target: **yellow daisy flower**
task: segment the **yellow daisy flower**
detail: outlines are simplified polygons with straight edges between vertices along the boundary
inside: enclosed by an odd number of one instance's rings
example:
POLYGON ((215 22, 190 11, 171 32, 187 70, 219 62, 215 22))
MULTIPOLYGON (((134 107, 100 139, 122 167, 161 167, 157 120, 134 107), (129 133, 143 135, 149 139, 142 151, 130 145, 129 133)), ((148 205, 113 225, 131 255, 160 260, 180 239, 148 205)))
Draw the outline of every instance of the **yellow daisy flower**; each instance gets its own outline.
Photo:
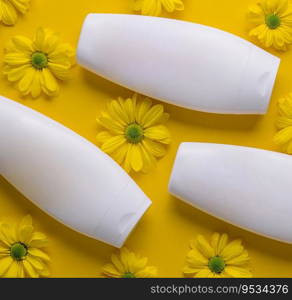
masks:
POLYGON ((251 23, 255 25, 255 28, 250 31, 250 36, 255 37, 263 44, 265 48, 273 47, 278 50, 287 50, 287 45, 292 44, 292 8, 290 0, 262 0, 255 5, 250 6, 248 15, 248 19, 251 23))
POLYGON ((30 0, 0 0, 0 22, 2 22, 6 25, 15 25, 17 21, 18 17, 18 13, 25 14, 27 11, 30 5, 30 0))
POLYGON ((3 277, 12 278, 21 277, 19 278, 28 277, 36 278, 42 276, 48 277, 49 273, 46 264, 49 260, 49 258, 47 254, 40 249, 47 245, 47 239, 45 235, 39 232, 35 232, 32 223, 32 217, 28 215, 16 226, 11 226, 10 224, 2 223, 0 225, 0 276, 3 277))
POLYGON ((275 136, 274 138, 274 142, 278 145, 282 146, 283 150, 288 154, 292 154, 292 93, 285 97, 279 100, 278 104, 279 108, 279 116, 276 124, 279 131, 275 136))
POLYGON ((157 269, 152 266, 147 266, 148 259, 135 254, 124 247, 120 251, 120 256, 113 254, 111 258, 112 263, 108 264, 103 267, 103 272, 107 277, 118 278, 154 278, 157 274, 157 269))
POLYGON ((30 39, 24 36, 15 36, 8 44, 5 50, 4 63, 5 64, 4 73, 7 77, 9 81, 17 83, 17 86, 20 92, 24 95, 31 94, 34 98, 39 96, 42 91, 49 96, 54 96, 58 94, 59 88, 57 80, 67 80, 70 76, 70 70, 74 62, 74 49, 68 44, 61 42, 59 36, 47 29, 39 28, 33 40, 30 39))
POLYGON ((147 98, 140 101, 137 100, 136 93, 133 97, 125 100, 121 98, 111 101, 107 107, 107 112, 103 112, 97 120, 100 125, 106 129, 97 135, 97 139, 100 144, 102 150, 113 157, 118 163, 122 165, 127 172, 130 172, 132 169, 137 172, 141 171, 146 172, 155 166, 156 162, 156 158, 162 158, 166 153, 166 145, 170 144, 171 140, 169 131, 164 124, 169 118, 169 114, 165 113, 162 104, 152 106, 151 100, 147 98))
POLYGON ((228 238, 227 234, 223 234, 213 233, 210 244, 203 236, 199 235, 196 240, 190 242, 191 249, 187 256, 187 265, 183 270, 184 274, 194 277, 212 278, 227 277, 237 277, 244 278, 253 277, 247 266, 249 261, 249 257, 247 252, 242 245, 240 240, 234 240, 228 243, 228 238))
POLYGON ((140 11, 144 15, 155 16, 159 16, 161 13, 163 7, 167 12, 171 13, 177 10, 181 11, 184 10, 184 5, 182 0, 135 0, 134 6, 134 10, 136 11, 140 11))

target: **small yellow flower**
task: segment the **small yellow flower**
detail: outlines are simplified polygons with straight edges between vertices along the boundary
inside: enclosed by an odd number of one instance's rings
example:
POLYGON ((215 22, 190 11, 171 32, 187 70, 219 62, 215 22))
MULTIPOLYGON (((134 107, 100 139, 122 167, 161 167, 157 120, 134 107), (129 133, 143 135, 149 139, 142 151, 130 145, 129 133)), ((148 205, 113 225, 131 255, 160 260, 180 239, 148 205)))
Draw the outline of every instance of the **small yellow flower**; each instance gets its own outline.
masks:
POLYGON ((6 53, 4 59, 4 73, 7 77, 9 81, 17 83, 17 86, 20 92, 24 95, 31 94, 34 98, 39 96, 42 91, 49 96, 54 96, 58 94, 59 88, 57 80, 67 80, 70 76, 70 70, 74 62, 74 49, 68 44, 61 42, 59 36, 47 29, 39 28, 33 40, 30 39, 24 36, 15 36, 7 45, 5 51, 6 53))
POLYGON ((154 278, 157 274, 157 269, 152 266, 147 266, 148 259, 139 256, 130 251, 125 247, 120 250, 120 256, 113 254, 111 258, 112 263, 108 264, 103 267, 103 272, 107 277, 118 278, 154 278))
POLYGON ((19 278, 28 277, 37 278, 41 276, 47 277, 49 274, 46 264, 49 260, 49 258, 47 254, 40 249, 47 245, 47 239, 45 235, 39 232, 35 232, 32 223, 32 218, 28 214, 16 227, 5 223, 0 223, 0 276, 3 277, 12 278, 21 277, 19 278))
POLYGON ((2 22, 6 25, 15 25, 17 21, 18 17, 18 13, 24 14, 26 13, 28 9, 30 4, 30 0, 0 0, 0 22, 2 22))
POLYGON ((136 11, 140 11, 144 15, 155 16, 159 16, 161 13, 163 7, 167 12, 171 13, 177 10, 181 11, 184 10, 184 5, 182 0, 133 0, 135 1, 134 6, 134 10, 136 11))
POLYGON ((121 98, 111 101, 107 107, 107 112, 103 112, 97 120, 99 124, 107 130, 101 132, 97 135, 97 139, 100 144, 102 150, 113 157, 118 163, 122 165, 127 172, 130 172, 132 169, 137 172, 141 171, 146 172, 155 166, 156 162, 156 158, 162 158, 166 153, 166 145, 170 144, 170 133, 164 123, 168 120, 169 116, 164 110, 161 104, 152 106, 151 100, 147 98, 140 101, 137 100, 136 93, 133 97, 125 100, 121 98))
POLYGON ((278 104, 279 108, 279 116, 276 124, 279 131, 275 136, 274 138, 274 142, 278 145, 282 146, 283 150, 284 151, 289 154, 292 154, 292 94, 291 92, 288 96, 283 98, 279 100, 278 104))
POLYGON ((247 266, 249 261, 249 257, 247 252, 242 245, 240 240, 234 240, 228 243, 228 238, 227 234, 223 234, 213 233, 210 244, 203 236, 199 235, 196 240, 190 242, 191 249, 187 256, 187 264, 183 271, 185 274, 193 277, 213 278, 228 277, 237 277, 244 278, 253 277, 247 266))
POLYGON ((287 46, 292 43, 292 6, 290 0, 260 0, 260 2, 255 5, 250 6, 248 15, 248 19, 251 23, 255 25, 255 28, 250 31, 250 36, 255 37, 263 44, 265 48, 273 47, 278 50, 287 50, 287 46))

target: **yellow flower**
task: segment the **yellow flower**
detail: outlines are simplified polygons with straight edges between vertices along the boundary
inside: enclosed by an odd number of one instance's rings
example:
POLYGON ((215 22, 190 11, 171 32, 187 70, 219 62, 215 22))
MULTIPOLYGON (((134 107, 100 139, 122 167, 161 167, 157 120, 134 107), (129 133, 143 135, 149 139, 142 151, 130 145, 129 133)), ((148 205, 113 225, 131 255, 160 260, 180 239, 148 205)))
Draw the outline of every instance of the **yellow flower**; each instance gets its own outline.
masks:
POLYGON ((276 124, 279 131, 275 136, 274 138, 274 142, 282 147, 285 152, 289 154, 292 154, 292 93, 287 96, 287 97, 280 99, 278 103, 279 107, 279 116, 276 124))
POLYGON ((148 259, 139 256, 130 251, 125 247, 120 250, 120 256, 113 254, 111 258, 112 263, 108 264, 103 267, 103 272, 107 277, 118 278, 154 278, 157 274, 157 269, 152 266, 147 266, 148 259))
POLYGON ((24 14, 26 13, 28 9, 30 4, 30 0, 0 0, 0 23, 1 21, 6 25, 12 25, 16 24, 18 17, 18 13, 24 14))
POLYGON ((152 102, 148 98, 138 101, 136 93, 133 97, 125 100, 121 98, 111 101, 107 107, 107 112, 103 112, 97 120, 106 130, 101 132, 97 135, 97 139, 100 144, 102 150, 113 157, 118 163, 122 165, 127 172, 130 172, 132 169, 137 172, 141 171, 146 172, 155 166, 156 162, 156 158, 162 158, 166 153, 166 145, 170 143, 170 134, 164 123, 168 120, 169 116, 164 110, 163 105, 156 105, 152 106, 152 102))
POLYGON ((252 277, 252 273, 248 270, 247 265, 249 261, 249 257, 247 252, 242 245, 240 240, 234 240, 229 243, 227 234, 223 234, 213 233, 210 244, 203 236, 199 235, 196 240, 190 242, 191 249, 187 256, 187 265, 182 272, 193 277, 213 278, 226 277, 238 277, 245 278, 252 277))
POLYGON ((54 96, 58 94, 59 88, 57 79, 64 80, 68 79, 70 76, 70 70, 74 62, 74 50, 70 45, 61 42, 59 36, 47 29, 39 28, 33 40, 30 39, 24 36, 15 36, 8 44, 5 50, 6 54, 4 58, 5 67, 4 68, 4 73, 7 77, 9 81, 18 83, 17 87, 22 94, 26 95, 30 94, 34 97, 38 97, 42 91, 49 96, 54 96))
POLYGON ((163 7, 166 11, 171 13, 178 9, 180 11, 184 10, 184 5, 182 1, 183 0, 135 0, 134 6, 134 10, 136 11, 140 11, 144 15, 155 16, 159 16, 161 13, 163 7))
POLYGON ((279 50, 287 50, 287 45, 292 44, 292 8, 291 3, 287 0, 262 0, 255 5, 250 6, 248 15, 248 19, 251 23, 255 25, 255 28, 250 31, 250 36, 256 37, 266 48, 273 47, 279 50))
POLYGON ((5 223, 0 223, 0 276, 3 277, 12 278, 21 277, 19 278, 28 277, 36 278, 42 276, 48 277, 49 273, 46 264, 49 260, 49 258, 47 254, 40 249, 47 245, 47 240, 45 235, 39 232, 35 232, 32 223, 32 219, 28 214, 16 227, 5 223))

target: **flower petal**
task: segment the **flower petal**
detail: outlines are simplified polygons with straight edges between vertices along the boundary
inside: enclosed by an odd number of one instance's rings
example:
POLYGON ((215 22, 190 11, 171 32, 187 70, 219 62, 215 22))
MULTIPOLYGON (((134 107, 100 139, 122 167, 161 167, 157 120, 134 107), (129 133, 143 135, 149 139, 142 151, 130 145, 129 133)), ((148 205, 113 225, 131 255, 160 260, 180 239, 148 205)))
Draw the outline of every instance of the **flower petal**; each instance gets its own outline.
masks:
POLYGON ((199 235, 197 238, 197 248, 201 253, 204 256, 209 259, 210 258, 216 255, 214 250, 207 241, 202 235, 199 235))
POLYGON ((40 232, 33 232, 31 240, 29 243, 30 248, 41 248, 47 246, 48 241, 46 235, 40 232))
POLYGON ((119 278, 123 275, 111 264, 108 264, 103 267, 103 272, 106 276, 115 278, 119 278))
POLYGON ((113 137, 108 131, 103 131, 99 133, 98 134, 96 137, 98 142, 100 143, 104 143, 109 139, 113 137))
POLYGON ((42 77, 43 81, 42 84, 44 85, 45 89, 49 91, 49 92, 54 94, 58 92, 59 86, 58 88, 58 84, 55 78, 49 69, 46 68, 42 70, 42 77))
POLYGON ((27 65, 30 64, 31 60, 29 56, 24 53, 16 52, 10 52, 12 53, 7 53, 4 58, 4 63, 5 63, 11 66, 27 65))
POLYGON ((283 129, 287 127, 292 126, 292 118, 288 118, 283 116, 281 117, 279 117, 277 121, 277 125, 278 129, 283 129))
POLYGON ((17 13, 14 7, 11 3, 10 1, 0 1, 0 20, 6 25, 13 25, 16 23, 17 19, 18 18, 17 13))
POLYGON ((29 254, 38 258, 45 261, 50 261, 50 259, 48 255, 43 251, 37 248, 31 248, 31 246, 28 250, 28 252, 29 254))
POLYGON ((149 172, 151 170, 156 167, 157 162, 155 158, 152 153, 150 153, 140 142, 139 146, 142 154, 143 163, 143 167, 142 171, 145 173, 149 172))
POLYGON ((9 247, 16 241, 14 231, 12 228, 9 224, 2 223, 1 225, 0 223, 0 240, 4 243, 9 247))
POLYGON ((112 153, 111 154, 112 157, 117 163, 122 164, 124 161, 128 151, 128 145, 129 144, 125 143, 115 151, 112 153))
POLYGON ((119 148, 124 144, 126 143, 126 140, 124 136, 123 135, 119 135, 110 138, 106 141, 105 141, 101 147, 101 151, 102 150, 107 153, 110 154, 117 150, 119 148))
POLYGON ((133 97, 128 99, 123 103, 124 109, 127 115, 128 124, 131 124, 135 122, 135 118, 136 104, 136 93, 133 97))
POLYGON ((125 160, 123 164, 123 169, 124 167, 125 171, 129 173, 131 170, 131 150, 133 146, 133 144, 127 144, 128 146, 127 151, 125 156, 125 160))
POLYGON ((197 250, 199 249, 193 248, 194 249, 190 250, 187 256, 187 262, 190 267, 195 268, 200 268, 204 267, 208 265, 208 261, 210 261, 202 253, 197 250))
POLYGON ((160 158, 166 155, 166 150, 165 146, 157 142, 151 140, 147 138, 146 138, 142 141, 142 145, 152 154, 156 157, 160 158))
POLYGON ((115 122, 115 120, 110 119, 110 117, 105 114, 102 114, 97 120, 98 123, 102 126, 107 129, 112 133, 120 135, 123 135, 124 133, 124 129, 119 123, 115 122))
POLYGON ((3 276, 7 271, 10 267, 14 261, 13 260, 11 257, 12 256, 6 256, 8 257, 0 258, 0 276, 3 276))
POLYGON ((274 137, 274 142, 279 145, 283 145, 291 141, 292 139, 292 126, 289 126, 279 131, 274 137))
POLYGON ((27 69, 25 74, 21 80, 19 82, 18 87, 21 93, 25 95, 29 93, 30 91, 31 85, 34 78, 35 73, 36 71, 32 68, 28 68, 30 69, 27 69))
POLYGON ((231 266, 227 266, 224 271, 226 274, 232 277, 237 278, 251 278, 252 276, 251 272, 248 269, 244 268, 237 267, 231 266))
POLYGON ((32 266, 34 268, 37 270, 43 270, 44 266, 44 265, 41 261, 41 260, 34 257, 30 255, 28 255, 26 259, 27 259, 27 260, 32 266))
POLYGON ((143 119, 146 114, 150 109, 152 104, 152 102, 149 98, 145 98, 144 100, 140 102, 137 106, 136 115, 136 119, 137 123, 142 125, 143 127, 143 119))
POLYGON ((41 27, 39 27, 36 32, 33 43, 34 43, 34 48, 35 46, 36 50, 41 51, 43 50, 43 46, 45 39, 45 30, 41 27))
POLYGON ((138 172, 142 170, 143 166, 143 162, 142 155, 140 148, 138 145, 134 145, 131 147, 130 154, 130 159, 131 167, 132 167, 134 171, 138 172))
POLYGON ((59 79, 64 81, 70 79, 70 65, 65 65, 53 63, 49 62, 48 65, 49 68, 52 73, 59 79))
POLYGON ((135 275, 137 278, 155 278, 157 275, 157 268, 153 266, 148 266, 144 268, 139 271, 136 272, 135 275))
POLYGON ((25 225, 27 226, 23 226, 19 229, 18 234, 19 232, 19 238, 20 242, 21 242, 27 245, 28 244, 32 237, 33 227, 30 225, 25 225))
POLYGON ((221 255, 228 242, 228 235, 225 233, 221 235, 217 246, 217 251, 216 255, 221 255))
POLYGON ((208 278, 212 276, 212 273, 209 268, 205 267, 207 268, 201 270, 197 273, 196 273, 195 277, 198 278, 208 278))
MULTIPOLYGON (((16 278, 18 277, 19 269, 19 265, 17 261, 12 261, 12 262, 6 272, 3 277, 6 278, 16 278)), ((1 264, 1 260, 0 262, 1 264)))
POLYGON ((34 76, 31 86, 31 94, 33 98, 37 98, 41 93, 42 89, 41 88, 41 73, 40 71, 36 71, 34 75, 34 76))
POLYGON ((170 134, 166 126, 162 125, 156 125, 158 126, 153 126, 148 128, 144 131, 144 135, 150 139, 158 141, 164 144, 170 144, 171 140, 170 134))
POLYGON ((33 45, 32 41, 28 38, 24 36, 16 36, 12 38, 12 42, 13 42, 16 48, 17 49, 21 52, 23 53, 23 52, 30 56, 34 51, 33 45))
POLYGON ((141 11, 143 15, 155 16, 159 16, 161 12, 161 2, 156 0, 146 0, 148 1, 144 1, 142 8, 142 11, 141 11))
POLYGON ((228 264, 230 260, 242 254, 244 250, 241 240, 237 239, 238 240, 234 240, 227 245, 221 252, 221 255, 225 262, 228 264))
POLYGON ((124 274, 126 271, 123 265, 117 255, 113 254, 111 257, 112 262, 116 269, 122 274, 124 274))
POLYGON ((108 104, 108 108, 109 114, 123 126, 127 126, 128 123, 129 125, 129 119, 127 114, 124 109, 122 104, 120 104, 124 102, 123 101, 120 97, 119 101, 114 100, 112 101, 108 104))
POLYGON ((228 260, 228 265, 234 265, 238 266, 247 264, 248 263, 250 259, 247 251, 245 251, 247 250, 243 251, 241 255, 237 256, 236 256, 233 258, 228 260))
POLYGON ((33 267, 27 260, 22 260, 25 273, 29 276, 27 277, 34 278, 39 278, 39 274, 38 273, 33 267))
POLYGON ((4 71, 4 74, 6 74, 9 81, 14 82, 18 81, 23 78, 30 67, 29 65, 20 65, 22 66, 12 68, 8 71, 4 71))
POLYGON ((160 105, 155 105, 142 117, 141 124, 145 127, 143 128, 147 128, 156 124, 159 122, 163 115, 164 111, 164 110, 163 106, 159 104, 160 105))

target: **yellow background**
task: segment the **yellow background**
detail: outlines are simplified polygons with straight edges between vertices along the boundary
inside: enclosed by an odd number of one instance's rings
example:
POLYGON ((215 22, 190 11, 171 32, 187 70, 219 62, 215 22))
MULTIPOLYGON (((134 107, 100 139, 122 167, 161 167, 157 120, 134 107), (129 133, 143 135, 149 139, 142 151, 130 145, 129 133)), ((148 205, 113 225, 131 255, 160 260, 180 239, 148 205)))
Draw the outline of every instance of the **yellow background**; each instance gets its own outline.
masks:
MULTIPOLYGON (((269 112, 266 116, 222 116, 190 111, 169 105, 164 106, 172 117, 168 124, 173 137, 173 142, 166 157, 160 161, 156 170, 149 174, 133 176, 137 183, 153 201, 153 205, 143 218, 126 243, 128 248, 149 258, 149 263, 158 267, 160 276, 173 277, 181 277, 186 254, 189 249, 189 240, 200 234, 210 236, 213 231, 228 232, 232 238, 241 237, 250 255, 253 274, 257 277, 292 277, 292 246, 267 239, 229 225, 199 211, 170 196, 167 191, 167 185, 178 144, 183 141, 200 141, 243 145, 279 151, 272 141, 275 130, 274 124, 277 114, 276 102, 278 98, 292 91, 292 49, 285 53, 276 53, 282 61, 269 112)), ((50 269, 53 277, 95 277, 100 275, 102 265, 108 262, 111 253, 116 250, 112 247, 76 233, 55 221, 33 205, 0 177, 0 218, 10 217, 15 222, 28 212, 32 215, 37 229, 47 234, 50 240, 48 251, 51 257, 50 269)), ((79 67, 73 69, 73 80, 61 85, 61 92, 59 96, 50 100, 44 97, 33 100, 28 97, 23 99, 1 74, 0 79, 0 93, 4 96, 11 98, 37 110, 67 126, 94 143, 98 128, 95 119, 108 100, 120 96, 130 96, 131 92, 85 71, 79 67)), ((93 12, 106 13, 132 13, 132 0, 32 0, 31 9, 25 16, 20 18, 15 27, 7 27, 0 25, 0 44, 2 49, 5 42, 17 34, 32 36, 38 26, 48 27, 60 33, 64 40, 76 46, 83 20, 87 13, 93 12)), ((245 18, 248 5, 256 0, 185 0, 185 11, 163 16, 201 23, 228 31, 248 39, 248 25, 245 18)), ((0 50, 0 62, 3 58, 3 54, 0 50)))

